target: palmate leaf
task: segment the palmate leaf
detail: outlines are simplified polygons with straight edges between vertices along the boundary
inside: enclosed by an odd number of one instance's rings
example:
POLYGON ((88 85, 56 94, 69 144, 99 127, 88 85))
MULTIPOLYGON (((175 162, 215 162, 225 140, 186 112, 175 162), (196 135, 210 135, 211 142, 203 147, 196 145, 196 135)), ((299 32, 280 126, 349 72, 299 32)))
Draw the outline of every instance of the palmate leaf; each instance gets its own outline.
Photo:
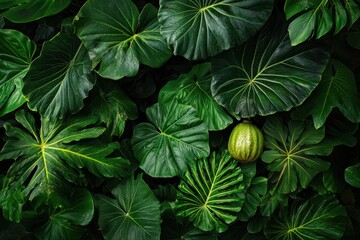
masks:
POLYGON ((180 1, 174 0, 160 0, 159 19, 161 26, 161 32, 168 44, 173 47, 175 55, 181 55, 190 60, 196 59, 200 59, 215 55, 225 50, 230 48, 236 44, 240 44, 244 42, 254 35, 263 25, 269 17, 273 7, 273 1, 269 0, 184 0, 180 1))
POLYGON ((93 87, 96 80, 96 76, 91 70, 91 63, 87 51, 76 36, 72 33, 71 29, 64 27, 63 31, 58 34, 48 42, 44 44, 39 57, 35 59, 31 65, 30 69, 24 79, 24 84, 23 93, 28 99, 28 104, 29 108, 35 111, 39 111, 42 116, 53 119, 63 118, 66 114, 78 112, 83 106, 83 99, 87 97, 89 92, 93 87))
POLYGON ((349 28, 351 27, 360 16, 360 6, 353 0, 342 1, 340 0, 307 0, 303 1, 293 0, 286 0, 285 7, 285 11, 287 19, 293 19, 288 28, 290 38, 293 46, 297 45, 305 41, 312 36, 314 36, 318 39, 334 29, 334 33, 336 34, 347 24, 349 28))
POLYGON ((198 115, 207 125, 209 130, 220 130, 224 129, 234 121, 232 119, 224 110, 212 97, 210 87, 212 77, 210 70, 210 63, 205 63, 194 66, 191 71, 187 74, 180 75, 177 80, 169 81, 161 90, 159 94, 159 101, 164 102, 171 101, 172 99, 176 99, 181 103, 192 106, 196 109, 198 115))
POLYGON ((13 22, 18 23, 24 23, 29 22, 58 13, 65 9, 71 2, 71 0, 0 0, 0 9, 6 10, 0 14, 2 16, 13 22))
POLYGON ((118 143, 103 144, 96 140, 84 142, 79 140, 97 138, 106 130, 102 127, 87 127, 97 122, 97 117, 86 117, 54 122, 48 120, 42 119, 40 131, 35 128, 35 119, 31 114, 22 110, 16 113, 16 120, 21 124, 23 128, 16 127, 9 123, 4 124, 8 138, 0 154, 0 160, 13 159, 16 161, 11 165, 6 175, 7 179, 3 184, 4 185, 0 193, 0 202, 2 206, 7 212, 8 218, 19 220, 22 205, 29 199, 31 200, 37 197, 44 199, 53 205, 62 204, 58 198, 68 187, 70 183, 79 183, 84 180, 80 178, 79 169, 85 167, 92 173, 98 176, 109 177, 123 177, 127 175, 129 164, 128 160, 118 157, 106 157, 119 147, 118 143))
POLYGON ((154 68, 161 67, 171 56, 171 52, 166 43, 159 30, 160 26, 157 19, 157 10, 153 5, 149 4, 145 6, 140 14, 135 4, 130 0, 109 0, 105 2, 96 0, 88 0, 75 18, 76 33, 90 52, 94 55, 93 61, 96 63, 101 62, 98 72, 101 76, 115 80, 136 75, 139 69, 139 64, 144 64, 154 68))
POLYGON ((315 128, 322 127, 332 110, 332 109, 337 107, 346 118, 352 122, 360 122, 360 97, 358 93, 354 74, 346 65, 334 59, 331 59, 328 66, 325 71, 319 85, 310 96, 292 115, 297 118, 312 115, 315 128))
POLYGON ((2 29, 0 32, 0 116, 10 112, 21 106, 26 100, 22 94, 22 89, 23 85, 22 82, 23 78, 29 69, 29 66, 36 49, 36 45, 26 36, 16 30, 2 29))
POLYGON ((204 158, 198 161, 185 172, 178 187, 178 192, 175 206, 177 214, 188 218, 193 222, 194 226, 204 231, 216 230, 218 232, 223 232, 227 229, 227 225, 236 220, 237 214, 241 209, 244 199, 238 194, 242 192, 244 187, 242 183, 243 179, 242 171, 236 160, 232 158, 225 149, 217 154, 214 151, 209 158, 204 158))
POLYGON ((196 115, 195 109, 190 106, 177 103, 175 100, 167 103, 157 103, 146 109, 146 113, 147 117, 151 123, 141 123, 136 126, 131 141, 132 147, 135 157, 141 161, 140 166, 148 175, 155 177, 166 177, 181 176, 188 166, 198 158, 207 157, 210 151, 208 142, 209 136, 208 130, 206 126, 196 115))
POLYGON ((264 232, 267 239, 280 240, 294 240, 298 239, 304 240, 308 240, 312 239, 321 240, 340 239, 344 233, 348 222, 347 215, 345 208, 340 205, 338 201, 333 195, 319 196, 312 197, 308 200, 300 200, 296 201, 289 207, 282 208, 278 216, 273 216, 272 218, 265 227, 264 232))
POLYGON ((327 156, 332 152, 333 144, 327 144, 326 141, 322 141, 325 137, 325 128, 315 129, 310 121, 303 121, 291 120, 286 124, 278 117, 269 117, 263 126, 263 130, 265 141, 265 150, 260 158, 267 164, 266 168, 270 171, 277 180, 277 188, 280 193, 289 193, 293 192, 299 187, 306 188, 314 177, 319 173, 325 171, 329 168, 330 163, 319 158, 318 156, 327 156))
POLYGON ((355 187, 360 188, 360 163, 353 165, 345 169, 345 178, 346 182, 355 187))
POLYGON ((213 80, 211 85, 212 95, 219 104, 223 106, 236 117, 252 117, 256 115, 268 115, 280 111, 286 111, 302 103, 316 87, 320 80, 329 58, 329 53, 326 49, 309 45, 304 45, 292 48, 285 26, 278 26, 273 23, 273 25, 267 25, 259 35, 238 48, 234 48, 215 57, 212 61, 213 80))
POLYGON ((116 186, 111 192, 115 199, 102 195, 98 195, 96 200, 99 211, 99 218, 98 223, 105 239, 117 240, 126 239, 147 240, 160 239, 160 224, 161 220, 160 215, 160 204, 147 184, 143 180, 140 174, 135 180, 133 176, 116 186))

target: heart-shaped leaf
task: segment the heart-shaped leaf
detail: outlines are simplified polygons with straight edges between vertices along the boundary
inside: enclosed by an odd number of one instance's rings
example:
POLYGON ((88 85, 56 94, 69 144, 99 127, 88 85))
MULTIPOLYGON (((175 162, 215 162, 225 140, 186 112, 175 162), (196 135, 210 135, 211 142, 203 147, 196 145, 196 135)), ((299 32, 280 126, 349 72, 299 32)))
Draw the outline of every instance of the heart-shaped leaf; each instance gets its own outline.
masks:
POLYGON ((21 106, 26 100, 22 94, 22 89, 23 85, 22 82, 23 78, 29 69, 29 66, 36 49, 36 45, 26 36, 16 30, 2 29, 0 32, 0 116, 10 112, 21 106))
POLYGON ((135 4, 130 0, 108 0, 105 5, 102 1, 94 0, 88 0, 75 18, 75 25, 77 34, 84 44, 87 49, 92 53, 95 63, 101 61, 100 67, 98 71, 101 76, 115 80, 136 75, 139 69, 139 64, 144 64, 154 68, 160 67, 163 64, 171 57, 171 52, 166 43, 159 30, 160 26, 157 19, 157 10, 153 5, 149 4, 145 6, 140 14, 135 4))
POLYGON ((195 65, 189 73, 180 75, 177 80, 169 81, 161 90, 159 94, 159 101, 164 102, 171 101, 172 99, 176 99, 181 103, 192 106, 196 109, 198 115, 207 125, 209 130, 220 130, 224 129, 234 121, 232 119, 224 110, 212 97, 210 87, 212 76, 211 77, 210 67, 211 67, 209 63, 195 65))
POLYGON ((340 239, 344 233, 348 222, 347 214, 345 208, 340 205, 338 200, 333 195, 321 196, 318 195, 305 201, 297 200, 289 207, 282 208, 278 216, 273 216, 272 218, 265 227, 264 232, 267 239, 277 239, 281 240, 294 239, 321 239, 325 240, 332 239, 340 239))
POLYGON ((146 113, 147 117, 152 124, 148 123, 140 123, 135 127, 131 143, 135 157, 141 161, 140 166, 148 175, 155 177, 166 177, 181 176, 190 163, 194 162, 196 159, 208 156, 210 151, 208 141, 209 135, 206 126, 196 115, 195 109, 190 106, 177 103, 175 100, 168 103, 158 103, 146 109, 146 113))
POLYGON ((98 195, 97 199, 97 203, 99 210, 99 218, 98 222, 104 237, 107 240, 133 239, 140 240, 160 239, 160 224, 161 220, 160 215, 160 204, 147 184, 145 183, 140 175, 135 180, 133 176, 127 180, 116 186, 111 192, 115 199, 102 195, 98 195))
POLYGON ((214 151, 209 158, 203 158, 189 168, 184 174, 178 187, 179 189, 175 205, 177 214, 188 218, 193 222, 194 226, 204 231, 210 231, 214 229, 218 232, 223 232, 227 229, 227 225, 236 220, 238 211, 239 212, 244 201, 238 194, 243 191, 244 187, 242 183, 243 179, 242 171, 236 160, 232 158, 225 149, 217 154, 214 151))
POLYGON ((170 46, 172 45, 175 55, 181 55, 188 59, 200 59, 215 55, 224 50, 228 49, 236 44, 240 44, 244 42, 254 35, 263 25, 269 17, 273 7, 273 1, 269 0, 214 0, 210 1, 204 0, 184 0, 180 1, 174 0, 160 0, 159 19, 161 26, 161 32, 170 46))
POLYGON ((44 44, 39 57, 35 59, 31 65, 30 69, 24 79, 24 86, 23 90, 24 94, 29 100, 28 104, 29 108, 35 111, 39 111, 42 116, 53 119, 63 118, 66 114, 78 112, 83 106, 83 99, 87 97, 89 92, 94 86, 96 79, 95 75, 91 70, 91 63, 87 51, 76 36, 69 29, 65 29, 52 39, 44 44))
POLYGON ((253 39, 248 41, 242 46, 228 51, 215 57, 212 62, 213 80, 211 88, 212 94, 217 102, 226 108, 236 116, 245 117, 252 117, 256 115, 268 115, 280 111, 286 111, 302 103, 310 94, 320 81, 321 77, 329 58, 329 52, 319 47, 314 47, 309 45, 297 47, 292 47, 287 34, 286 28, 273 24, 273 26, 268 25, 259 35, 253 39))
POLYGON ((296 191, 299 186, 306 188, 315 175, 328 169, 330 165, 330 163, 319 158, 318 156, 328 156, 332 151, 333 145, 322 141, 325 136, 325 128, 315 129, 310 121, 303 121, 291 120, 286 124, 278 117, 269 117, 263 127, 265 143, 265 150, 260 158, 267 164, 266 168, 273 174, 272 177, 276 179, 277 183, 275 187, 281 193, 290 193, 296 191))
POLYGON ((13 22, 18 23, 24 23, 29 22, 58 13, 65 9, 71 2, 71 0, 30 0, 32 1, 26 0, 2 0, 0 3, 0 9, 4 9, 5 11, 1 13, 1 17, 2 16, 13 22))

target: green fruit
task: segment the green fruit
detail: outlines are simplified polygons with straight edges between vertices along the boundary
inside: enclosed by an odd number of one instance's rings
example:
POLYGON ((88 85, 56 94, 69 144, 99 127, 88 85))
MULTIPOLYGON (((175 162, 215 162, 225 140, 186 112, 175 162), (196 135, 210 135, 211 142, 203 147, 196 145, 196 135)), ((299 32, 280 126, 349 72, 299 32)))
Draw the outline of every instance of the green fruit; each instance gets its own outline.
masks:
POLYGON ((263 150, 264 142, 263 135, 259 128, 254 125, 248 121, 244 121, 236 126, 231 133, 228 143, 228 150, 231 156, 240 162, 245 163, 249 163, 254 161, 259 158, 263 150))

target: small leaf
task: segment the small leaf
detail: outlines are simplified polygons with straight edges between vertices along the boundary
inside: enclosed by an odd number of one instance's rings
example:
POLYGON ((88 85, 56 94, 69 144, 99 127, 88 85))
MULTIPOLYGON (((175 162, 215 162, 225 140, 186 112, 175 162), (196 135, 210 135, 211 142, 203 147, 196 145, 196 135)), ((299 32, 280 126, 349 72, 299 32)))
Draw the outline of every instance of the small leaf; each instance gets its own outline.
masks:
POLYGON ((340 239, 344 233, 348 221, 347 218, 347 214, 345 208, 341 206, 336 198, 332 195, 328 195, 326 196, 316 196, 304 201, 295 201, 290 208, 286 207, 282 208, 278 216, 273 216, 272 218, 265 227, 264 232, 267 239, 326 239, 340 239))
POLYGON ((220 130, 224 129, 234 121, 232 119, 224 110, 212 97, 210 87, 212 77, 211 75, 209 62, 203 64, 195 65, 188 74, 182 74, 177 80, 169 81, 161 90, 158 97, 160 102, 168 102, 174 99, 178 100, 180 103, 189 105, 195 108, 200 119, 202 119, 207 125, 209 130, 220 130))
POLYGON ((116 186, 112 191, 112 195, 116 198, 115 199, 102 195, 98 195, 97 199, 97 203, 99 210, 99 218, 98 223, 103 235, 106 240, 110 239, 114 240, 121 239, 134 239, 139 240, 160 239, 160 204, 146 183, 145 183, 140 175, 135 179, 132 177, 116 186))
POLYGON ((273 215, 273 214, 278 208, 279 207, 283 207, 288 205, 288 196, 284 194, 278 193, 277 192, 273 193, 272 191, 268 191, 261 199, 260 209, 261 215, 265 217, 269 217, 273 215))
POLYGON ((355 187, 360 188, 360 163, 356 164, 356 165, 346 168, 345 173, 345 178, 346 182, 355 187))
POLYGON ((141 123, 136 126, 131 141, 132 146, 135 157, 141 161, 140 166, 148 175, 155 177, 166 177, 181 176, 187 168, 189 164, 200 158, 209 156, 208 131, 206 126, 196 115, 195 109, 190 106, 179 104, 174 101, 167 103, 158 103, 146 109, 146 113, 147 117, 152 124, 148 123, 141 123))
POLYGON ((218 232, 223 232, 227 229, 227 225, 235 221, 244 201, 238 194, 242 192, 244 187, 242 183, 243 177, 241 169, 238 165, 237 161, 231 157, 227 151, 224 150, 219 153, 213 152, 209 158, 204 158, 200 160, 186 171, 178 187, 179 188, 178 195, 175 205, 177 214, 188 218, 193 222, 194 226, 204 231, 210 231, 214 229, 218 232))
POLYGON ((154 68, 162 66, 171 56, 171 52, 166 43, 159 30, 160 26, 157 19, 157 10, 153 5, 149 4, 145 6, 140 14, 135 4, 130 0, 108 0, 105 5, 103 2, 95 0, 89 0, 84 5, 78 14, 75 18, 76 33, 94 57, 93 61, 97 64, 101 60, 100 67, 98 71, 101 76, 115 80, 136 75, 139 69, 139 64, 144 64, 154 68))

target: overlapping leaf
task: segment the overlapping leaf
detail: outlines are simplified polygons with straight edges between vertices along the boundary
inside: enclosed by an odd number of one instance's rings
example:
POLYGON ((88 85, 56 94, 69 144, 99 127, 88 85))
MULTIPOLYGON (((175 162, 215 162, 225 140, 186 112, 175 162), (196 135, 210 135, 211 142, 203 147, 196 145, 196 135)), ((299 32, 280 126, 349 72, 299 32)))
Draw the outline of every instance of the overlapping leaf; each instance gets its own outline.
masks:
POLYGON ((256 115, 268 115, 280 111, 286 111, 302 103, 316 87, 320 80, 329 58, 329 52, 321 47, 316 47, 309 45, 305 45, 297 47, 292 47, 285 26, 267 25, 259 35, 253 39, 248 41, 240 47, 228 51, 215 57, 212 62, 213 81, 211 86, 212 94, 217 102, 226 108, 237 117, 252 117, 256 115))
POLYGON ((292 0, 287 0, 285 4, 285 11, 287 19, 293 19, 288 28, 290 38, 293 46, 298 45, 314 35, 317 39, 325 35, 333 29, 335 34, 339 32, 347 24, 350 28, 360 16, 360 8, 355 0, 342 1, 340 0, 308 0, 304 1, 292 0))
POLYGON ((161 26, 161 32, 168 44, 173 47, 175 55, 181 55, 188 59, 200 59, 215 55, 224 50, 228 49, 236 44, 240 44, 244 42, 254 35, 264 24, 272 11, 273 1, 269 0, 213 0, 209 1, 205 0, 185 0, 181 1, 173 0, 160 0, 159 19, 161 26))
POLYGON ((328 195, 326 196, 316 196, 304 201, 299 200, 293 203, 290 208, 286 207, 281 209, 279 215, 274 217, 269 221, 264 230, 265 236, 269 239, 279 240, 302 239, 321 239, 325 240, 334 239, 340 239, 344 233, 348 222, 347 215, 345 208, 341 206, 336 198, 332 195, 328 195))
POLYGON ((177 80, 169 81, 161 90, 159 94, 159 101, 166 102, 175 99, 184 104, 192 106, 196 109, 198 115, 207 125, 209 130, 222 130, 232 123, 232 119, 216 101, 212 97, 210 87, 212 77, 210 71, 210 63, 205 63, 194 66, 191 71, 187 74, 180 75, 180 76, 177 80))
POLYGON ((6 10, 0 15, 11 21, 17 23, 24 23, 34 21, 38 19, 58 13, 66 8, 71 2, 71 0, 12 0, 2 0, 0 3, 0 9, 6 10))
POLYGON ((111 191, 115 199, 100 194, 97 198, 97 204, 99 208, 99 218, 98 222, 105 239, 118 240, 124 239, 151 240, 160 239, 160 204, 147 184, 145 183, 140 175, 135 179, 132 177, 118 185, 111 191))
POLYGON ((130 0, 110 0, 105 3, 97 0, 88 0, 75 18, 76 31, 79 37, 94 56, 94 63, 101 61, 100 67, 98 71, 101 76, 115 80, 136 75, 139 69, 139 64, 144 64, 154 68, 159 67, 166 62, 171 55, 171 52, 166 43, 159 30, 160 26, 157 19, 157 10, 153 5, 149 4, 145 6, 140 14, 135 4, 130 0))
POLYGON ((35 52, 36 46, 29 38, 16 30, 2 29, 0 32, 0 116, 12 111, 19 107, 26 101, 22 93, 22 89, 23 85, 22 81, 29 68, 32 58, 35 52))
POLYGON ((10 219, 19 219, 22 205, 29 199, 40 197, 51 202, 54 201, 56 206, 57 197, 52 198, 52 196, 61 196, 68 188, 69 182, 80 184, 84 179, 80 178, 80 174, 78 169, 85 167, 92 173, 98 176, 109 177, 122 177, 128 174, 127 169, 129 165, 128 160, 118 157, 106 157, 119 147, 118 143, 103 144, 96 140, 85 142, 79 140, 86 139, 98 138, 105 130, 103 127, 88 127, 96 122, 98 118, 92 117, 87 117, 72 119, 65 122, 61 121, 54 122, 43 119, 39 133, 36 127, 34 117, 30 114, 22 110, 16 114, 16 120, 20 123, 23 128, 19 128, 7 123, 4 124, 8 138, 0 154, 0 160, 12 159, 16 161, 12 164, 7 173, 7 178, 0 193, 0 202, 7 211, 10 219), (10 201, 9 197, 16 201, 10 201))
POLYGON ((325 128, 315 129, 310 121, 301 121, 291 120, 286 124, 278 117, 271 117, 267 119, 263 129, 266 150, 262 154, 261 159, 267 164, 267 168, 273 175, 277 182, 277 186, 279 193, 289 193, 293 192, 300 187, 306 188, 315 175, 328 169, 330 165, 330 163, 319 158, 318 156, 328 156, 332 151, 333 145, 322 141, 325 136, 325 128))
POLYGON ((218 232, 223 232, 227 229, 227 225, 236 220, 237 214, 241 209, 244 199, 243 197, 239 197, 239 193, 242 192, 244 187, 242 183, 243 177, 242 171, 236 160, 231 157, 227 151, 224 150, 218 153, 213 152, 209 158, 204 158, 200 160, 186 171, 178 187, 179 189, 175 205, 177 214, 188 218, 193 222, 194 226, 202 230, 207 231, 215 230, 218 232))
POLYGON ((353 72, 344 64, 332 58, 323 75, 323 77, 319 85, 307 100, 294 113, 294 117, 305 117, 309 115, 313 116, 314 126, 317 128, 321 127, 333 109, 337 107, 346 118, 352 122, 360 122, 360 97, 358 93, 355 78, 353 72))
POLYGON ((28 106, 33 110, 38 111, 42 116, 53 119, 63 118, 66 114, 78 112, 83 106, 83 99, 87 97, 89 92, 94 86, 96 79, 95 75, 91 70, 91 63, 87 51, 76 36, 69 29, 65 29, 48 42, 44 44, 39 57, 35 59, 31 65, 30 69, 24 79, 24 85, 23 92, 29 101, 28 106))
POLYGON ((175 100, 167 103, 158 103, 146 109, 146 113, 147 117, 151 123, 140 123, 135 127, 131 143, 135 157, 141 161, 140 166, 148 175, 155 177, 166 177, 181 176, 190 163, 194 162, 196 159, 208 156, 210 151, 208 142, 209 134, 206 125, 197 117, 195 109, 190 106, 177 103, 175 100))

